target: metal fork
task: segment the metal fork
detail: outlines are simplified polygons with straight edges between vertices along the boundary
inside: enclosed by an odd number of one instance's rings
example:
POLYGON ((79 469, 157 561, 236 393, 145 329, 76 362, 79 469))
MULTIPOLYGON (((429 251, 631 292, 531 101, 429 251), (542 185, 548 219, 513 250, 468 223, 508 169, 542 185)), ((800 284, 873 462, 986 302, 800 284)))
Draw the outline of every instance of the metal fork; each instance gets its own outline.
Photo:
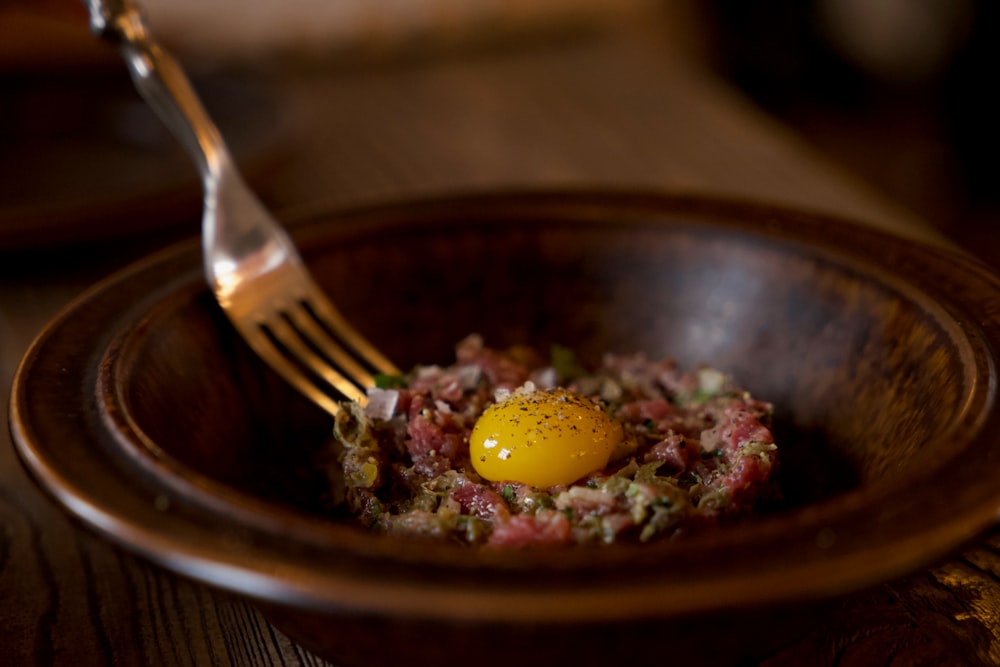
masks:
POLYGON ((297 389, 332 414, 336 414, 343 398, 365 402, 367 388, 374 384, 376 373, 398 375, 398 369, 351 325, 321 291, 306 268, 289 235, 268 212, 241 177, 220 134, 203 107, 179 63, 154 41, 134 0, 86 0, 92 32, 118 45, 137 90, 186 148, 197 164, 204 190, 202 233, 205 274, 220 306, 257 354, 297 389))

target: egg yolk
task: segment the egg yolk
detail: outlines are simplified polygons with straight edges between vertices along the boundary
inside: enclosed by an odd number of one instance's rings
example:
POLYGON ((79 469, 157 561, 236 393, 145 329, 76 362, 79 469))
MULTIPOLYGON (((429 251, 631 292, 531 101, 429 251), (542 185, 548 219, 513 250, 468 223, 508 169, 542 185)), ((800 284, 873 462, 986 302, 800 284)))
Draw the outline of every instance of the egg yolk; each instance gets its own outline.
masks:
POLYGON ((519 391, 486 409, 474 426, 470 438, 470 454, 473 467, 484 478, 491 481, 512 481, 542 488, 574 482, 588 473, 604 468, 613 452, 623 439, 622 426, 590 400, 577 394, 561 389, 542 391, 519 391))

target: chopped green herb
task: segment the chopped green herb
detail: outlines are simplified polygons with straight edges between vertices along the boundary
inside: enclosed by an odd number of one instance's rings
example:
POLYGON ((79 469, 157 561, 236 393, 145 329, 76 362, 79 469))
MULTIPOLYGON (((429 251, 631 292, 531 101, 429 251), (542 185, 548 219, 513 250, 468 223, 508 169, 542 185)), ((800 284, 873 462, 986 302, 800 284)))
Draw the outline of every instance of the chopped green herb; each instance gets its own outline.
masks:
POLYGON ((367 509, 370 520, 373 521, 377 520, 384 511, 384 508, 381 502, 373 496, 369 501, 367 509))
POLYGON ((705 402, 709 399, 717 395, 715 392, 702 390, 703 389, 697 389, 691 393, 689 400, 693 404, 701 404, 705 402))
POLYGON ((585 371, 579 362, 573 350, 567 347, 553 343, 550 347, 550 358, 552 366, 556 371, 558 382, 563 383, 566 379, 577 377, 584 374, 585 371))
POLYGON ((379 373, 374 376, 375 386, 380 389, 385 389, 402 388, 408 386, 405 377, 400 375, 394 375, 382 373, 379 373))
POLYGON ((532 497, 537 506, 538 509, 550 509, 556 506, 552 497, 545 493, 538 493, 532 496, 532 497))
POLYGON ((663 465, 663 461, 655 461, 643 464, 635 471, 634 480, 641 483, 649 483, 657 480, 657 472, 663 465))
POLYGON ((515 498, 515 492, 513 486, 508 484, 502 488, 501 495, 506 502, 510 503, 514 502, 515 498))
POLYGON ((626 477, 617 475, 613 475, 604 479, 604 481, 600 488, 603 491, 614 496, 625 495, 629 487, 633 483, 626 477))

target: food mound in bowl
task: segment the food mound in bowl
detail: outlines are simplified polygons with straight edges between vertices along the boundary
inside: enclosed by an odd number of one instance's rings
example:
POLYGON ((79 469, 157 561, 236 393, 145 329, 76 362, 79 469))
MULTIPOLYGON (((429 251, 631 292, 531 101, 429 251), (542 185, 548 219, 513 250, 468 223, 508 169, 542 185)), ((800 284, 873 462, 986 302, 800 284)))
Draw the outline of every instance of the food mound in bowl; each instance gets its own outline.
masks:
POLYGON ((584 369, 570 350, 554 346, 548 360, 523 347, 500 351, 485 346, 481 337, 474 334, 456 345, 456 362, 449 367, 421 366, 402 377, 381 377, 365 406, 346 402, 336 419, 332 446, 323 452, 331 478, 340 482, 333 496, 365 525, 388 534, 440 538, 478 545, 607 544, 668 538, 745 516, 773 493, 778 451, 769 427, 773 406, 754 399, 718 370, 703 368, 684 373, 671 358, 652 362, 643 355, 606 354, 598 369, 584 369))

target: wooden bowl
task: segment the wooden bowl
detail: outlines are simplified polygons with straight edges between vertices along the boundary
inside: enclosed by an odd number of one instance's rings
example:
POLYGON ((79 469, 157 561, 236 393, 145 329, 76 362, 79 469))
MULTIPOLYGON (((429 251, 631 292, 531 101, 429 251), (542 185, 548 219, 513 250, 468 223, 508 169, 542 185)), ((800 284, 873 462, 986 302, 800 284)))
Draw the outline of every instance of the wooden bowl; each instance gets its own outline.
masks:
POLYGON ((665 655, 713 665, 763 656, 802 633, 832 599, 931 564, 994 525, 1000 505, 996 351, 1000 345, 1000 282, 986 267, 964 256, 915 244, 839 220, 760 205, 644 193, 552 192, 494 194, 406 203, 330 215, 295 225, 297 241, 319 282, 359 328, 400 365, 450 361, 455 342, 476 331, 491 345, 565 343, 589 359, 609 350, 675 356, 685 367, 707 362, 731 373, 754 394, 775 404, 784 501, 750 522, 653 545, 505 552, 381 537, 318 511, 319 484, 308 456, 330 435, 331 419, 284 385, 254 357, 221 314, 204 284, 197 240, 158 253, 96 286, 68 307, 35 341, 17 373, 11 399, 11 427, 20 456, 41 485, 85 525, 118 544, 175 572, 248 597, 285 633, 320 655, 344 665, 441 664, 472 659, 481 665, 577 660, 660 665, 665 655))

